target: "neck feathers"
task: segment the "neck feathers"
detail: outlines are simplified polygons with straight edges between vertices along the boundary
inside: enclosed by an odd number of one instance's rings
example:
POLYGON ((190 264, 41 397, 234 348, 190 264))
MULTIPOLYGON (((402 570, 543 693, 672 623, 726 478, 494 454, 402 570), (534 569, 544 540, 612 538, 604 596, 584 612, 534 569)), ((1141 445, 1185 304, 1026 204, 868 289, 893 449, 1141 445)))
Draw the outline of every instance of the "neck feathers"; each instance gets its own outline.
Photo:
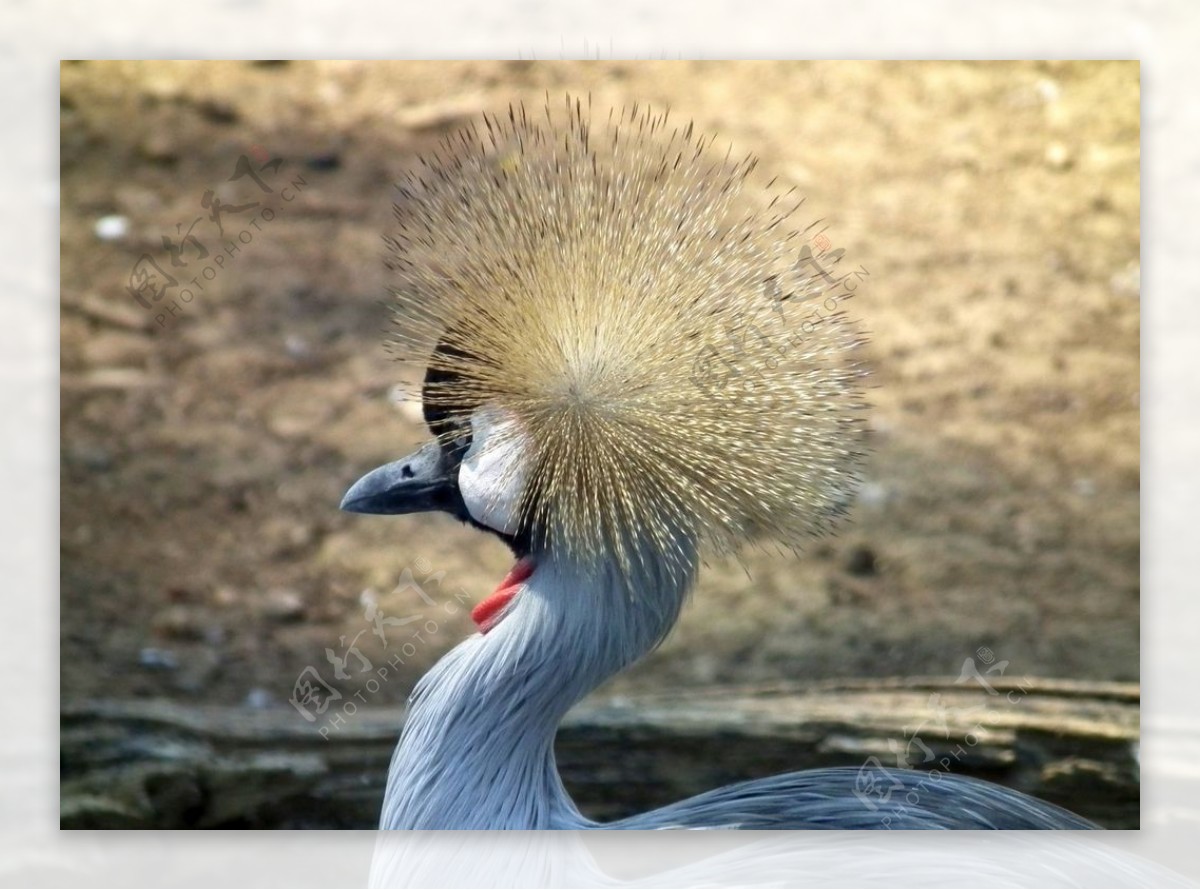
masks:
POLYGON ((661 564, 648 558, 631 573, 621 572, 615 564, 584 568, 545 556, 499 623, 488 634, 472 636, 444 657, 417 685, 392 766, 380 827, 397 829, 578 828, 588 825, 559 781, 552 743, 558 724, 571 707, 600 684, 658 646, 674 624, 695 575, 695 558, 686 570, 660 568, 661 564))

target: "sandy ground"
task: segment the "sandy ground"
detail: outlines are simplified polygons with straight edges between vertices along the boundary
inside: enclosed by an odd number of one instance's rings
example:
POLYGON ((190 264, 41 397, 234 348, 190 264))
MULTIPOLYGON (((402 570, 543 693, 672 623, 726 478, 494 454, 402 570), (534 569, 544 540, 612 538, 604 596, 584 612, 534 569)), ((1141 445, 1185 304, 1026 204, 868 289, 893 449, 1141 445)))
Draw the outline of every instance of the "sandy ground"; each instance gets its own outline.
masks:
POLYGON ((147 696, 285 708, 296 677, 311 665, 333 680, 326 650, 385 658, 365 604, 400 620, 432 608, 398 582, 409 568, 441 612, 392 679, 373 691, 337 680, 371 702, 403 701, 418 674, 472 629, 463 609, 451 618, 445 604, 483 598, 510 566, 504 547, 443 517, 363 518, 337 512, 340 494, 364 470, 404 454, 424 436, 412 411, 392 402, 396 374, 381 346, 387 315, 381 238, 391 217, 391 184, 421 150, 477 113, 566 91, 591 94, 594 106, 648 101, 721 136, 807 196, 806 210, 869 276, 852 309, 871 333, 873 454, 851 524, 798 559, 763 552, 709 566, 679 628, 658 653, 602 691, 847 676, 957 673, 984 646, 1011 675, 1133 680, 1139 676, 1139 71, 1136 63, 437 63, 78 63, 62 67, 61 636, 63 698, 147 696), (147 311, 128 292, 132 270, 144 254, 179 285, 147 311), (236 174, 241 156, 271 192, 236 174), (224 237, 209 216, 214 197, 223 204, 224 237), (163 236, 177 244, 192 231, 174 266, 163 236), (186 287, 193 299, 156 321, 186 287))

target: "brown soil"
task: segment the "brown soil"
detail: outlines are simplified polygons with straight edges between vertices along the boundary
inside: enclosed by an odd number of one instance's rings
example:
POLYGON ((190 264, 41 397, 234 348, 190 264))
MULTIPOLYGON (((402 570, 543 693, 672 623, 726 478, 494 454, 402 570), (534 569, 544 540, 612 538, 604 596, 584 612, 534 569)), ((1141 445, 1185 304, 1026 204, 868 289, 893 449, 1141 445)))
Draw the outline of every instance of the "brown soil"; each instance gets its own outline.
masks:
POLYGON ((567 91, 591 94, 594 106, 646 101, 716 131, 808 196, 804 211, 829 223, 828 237, 870 273, 853 308, 872 334, 874 447, 863 497, 840 535, 814 545, 804 559, 759 552, 709 566, 678 630, 655 656, 605 690, 847 676, 957 673, 984 646, 1014 675, 1136 680, 1139 668, 1139 70, 1136 63, 440 63, 78 63, 62 67, 61 635, 63 697, 171 696, 188 700, 285 706, 297 675, 310 664, 332 679, 325 651, 354 640, 370 660, 389 658, 371 631, 361 594, 372 588, 384 614, 403 618, 427 610, 413 592, 393 589, 406 566, 442 601, 437 625, 367 702, 402 701, 416 676, 472 628, 463 610, 446 615, 454 593, 478 602, 510 566, 504 547, 443 517, 365 518, 337 512, 341 492, 364 470, 405 453, 424 436, 412 411, 390 401, 396 374, 380 344, 388 324, 381 238, 391 217, 391 184, 420 151, 476 113, 567 91), (192 291, 192 301, 161 323, 128 294, 132 266, 146 253, 192 291), (193 231, 212 254, 203 262, 189 246, 175 268, 161 241, 201 216, 193 231), (109 241, 95 235, 98 219, 125 216, 129 233, 109 241), (222 240, 201 201, 210 188, 226 206, 222 240), (251 236, 209 279, 200 273, 242 231, 251 236), (267 195, 249 177, 228 181, 243 154, 263 171, 267 195))

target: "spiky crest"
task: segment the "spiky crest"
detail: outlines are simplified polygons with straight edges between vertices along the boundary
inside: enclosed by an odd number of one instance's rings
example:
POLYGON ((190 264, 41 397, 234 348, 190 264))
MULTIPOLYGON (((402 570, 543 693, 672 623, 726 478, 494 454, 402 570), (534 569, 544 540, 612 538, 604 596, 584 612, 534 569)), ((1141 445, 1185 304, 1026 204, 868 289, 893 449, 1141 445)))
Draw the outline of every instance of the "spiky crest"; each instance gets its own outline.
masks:
POLYGON ((570 98, 534 117, 521 105, 457 132, 398 186, 397 231, 389 240, 398 326, 390 347, 411 372, 404 384, 415 398, 424 386, 426 408, 460 425, 484 404, 513 419, 529 461, 522 520, 541 544, 563 547, 577 558, 630 560, 636 538, 670 563, 683 535, 723 553, 760 534, 796 548, 840 514, 854 485, 861 448, 862 368, 853 355, 859 336, 843 314, 828 258, 802 263, 804 241, 789 223, 800 202, 788 191, 756 210, 746 188, 756 160, 713 153, 712 141, 645 108, 614 111, 594 127, 590 106, 570 98))

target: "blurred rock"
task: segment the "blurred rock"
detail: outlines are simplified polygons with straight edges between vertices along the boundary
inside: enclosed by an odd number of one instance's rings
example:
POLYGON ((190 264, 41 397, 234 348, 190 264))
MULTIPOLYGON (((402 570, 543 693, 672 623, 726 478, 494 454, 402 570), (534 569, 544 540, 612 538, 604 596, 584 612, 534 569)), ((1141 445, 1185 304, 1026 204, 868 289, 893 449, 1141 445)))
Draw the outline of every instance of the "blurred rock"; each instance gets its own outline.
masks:
POLYGON ((176 603, 194 603, 200 601, 201 597, 195 588, 182 585, 172 585, 167 588, 165 592, 169 601, 176 603))
POLYGON ((249 690, 244 700, 245 706, 252 709, 259 710, 265 709, 274 705, 275 701, 275 697, 268 691, 260 687, 255 687, 249 690))
POLYGON ((1115 295, 1131 299, 1140 299, 1140 262, 1135 262, 1110 277, 1110 288, 1115 295))
POLYGON ((1054 142, 1047 147, 1045 153, 1045 160, 1048 166, 1055 170, 1065 170, 1071 167, 1074 161, 1072 154, 1067 146, 1058 142, 1054 142))
POLYGON ((182 605, 174 605, 161 610, 152 619, 151 626, 155 633, 168 639, 198 641, 204 638, 206 628, 203 614, 191 607, 182 605))
POLYGON ((76 444, 69 447, 67 453, 68 460, 85 468, 90 471, 98 473, 111 469, 113 462, 112 456, 109 450, 99 445, 76 444))
POLYGON ((339 154, 335 152, 327 152, 313 155, 307 158, 305 163, 308 168, 317 171, 329 171, 338 169, 341 165, 341 158, 339 154))
POLYGON ((306 360, 312 357, 312 350, 307 340, 301 336, 296 334, 287 334, 284 339, 284 348, 288 356, 296 360, 306 360))
POLYGON ((1048 78, 1042 78, 1036 83, 1035 88, 1042 101, 1048 104, 1058 101, 1061 95, 1061 88, 1057 82, 1048 78))
POLYGON ((304 617, 305 611, 305 604, 303 598, 297 591, 287 588, 274 588, 267 591, 263 599, 262 610, 265 616, 281 623, 298 621, 304 617))
POLYGON ((167 130, 161 130, 148 135, 141 143, 138 148, 141 155, 150 162, 161 164, 171 164, 178 160, 180 152, 174 135, 167 130))
POLYGON ((144 667, 165 670, 175 670, 178 666, 178 661, 174 654, 168 650, 152 647, 144 647, 139 654, 139 664, 144 667))
POLYGON ((129 234, 130 223, 127 217, 115 214, 102 217, 95 222, 93 229, 95 236, 102 241, 110 242, 124 239, 129 234))
POLYGON ((207 121, 217 124, 227 124, 236 123, 240 118, 237 110, 231 102, 210 98, 198 102, 195 107, 207 121))
POLYGON ((856 545, 848 550, 844 563, 846 571, 852 575, 863 577, 874 576, 878 574, 878 564, 875 551, 869 545, 856 545))
POLYGON ((857 499, 860 504, 867 507, 876 508, 883 506, 890 498, 890 493, 884 485, 878 482, 866 481, 858 488, 857 499))

